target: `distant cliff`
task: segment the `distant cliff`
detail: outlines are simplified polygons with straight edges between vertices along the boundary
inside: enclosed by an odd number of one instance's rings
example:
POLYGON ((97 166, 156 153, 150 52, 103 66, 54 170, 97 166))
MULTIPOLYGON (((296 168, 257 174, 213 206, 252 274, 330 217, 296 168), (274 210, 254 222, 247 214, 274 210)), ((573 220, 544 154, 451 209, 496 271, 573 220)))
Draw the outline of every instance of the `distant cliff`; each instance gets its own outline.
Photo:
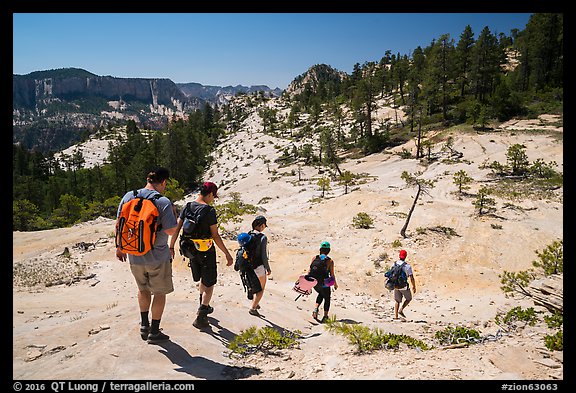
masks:
POLYGON ((67 68, 61 69, 35 72, 25 75, 13 75, 13 141, 22 143, 29 148, 36 148, 42 151, 66 147, 77 141, 79 134, 87 129, 102 125, 111 120, 122 120, 131 119, 150 128, 160 128, 172 116, 184 116, 188 113, 203 106, 205 101, 196 97, 186 96, 175 83, 168 79, 128 78, 120 78, 109 76, 98 76, 82 69, 67 68))
POLYGON ((256 85, 247 87, 242 85, 220 87, 222 86, 217 86, 203 85, 199 83, 178 83, 176 84, 186 96, 200 98, 214 104, 224 104, 228 103, 230 98, 240 93, 249 94, 261 91, 267 96, 274 96, 278 97, 282 94, 283 90, 279 88, 272 89, 265 85, 256 85))
POLYGON ((64 68, 55 70, 37 71, 24 75, 13 75, 13 142, 22 144, 29 149, 37 149, 44 152, 61 150, 77 142, 93 129, 112 122, 132 119, 144 128, 158 129, 164 126, 172 116, 183 117, 209 103, 214 106, 228 103, 229 99, 239 93, 248 94, 261 91, 267 96, 280 96, 282 92, 280 88, 271 89, 266 85, 244 86, 205 86, 198 83, 175 83, 169 79, 161 78, 121 78, 109 76, 99 76, 85 70, 76 68, 64 68))
POLYGON ((168 79, 128 78, 120 78, 109 76, 98 76, 82 69, 69 68, 45 71, 38 71, 25 75, 13 75, 13 108, 23 108, 34 109, 37 105, 41 105, 47 100, 55 99, 66 100, 76 99, 82 97, 98 97, 111 101, 140 101, 147 104, 173 106, 179 103, 182 108, 193 109, 197 107, 200 100, 215 104, 221 102, 223 96, 233 96, 239 93, 249 94, 261 91, 268 96, 280 96, 283 90, 278 88, 272 89, 265 85, 245 86, 241 85, 221 87, 217 86, 203 85, 199 83, 175 83, 168 79))
POLYGON ((127 101, 140 101, 147 104, 172 106, 177 102, 183 107, 190 106, 189 98, 170 80, 166 79, 120 78, 108 76, 95 76, 81 77, 77 76, 63 77, 51 77, 47 75, 40 79, 24 76, 14 75, 13 82, 13 105, 16 107, 20 106, 32 109, 38 104, 47 99, 55 99, 70 100, 82 97, 96 96, 112 101, 122 100, 127 101))

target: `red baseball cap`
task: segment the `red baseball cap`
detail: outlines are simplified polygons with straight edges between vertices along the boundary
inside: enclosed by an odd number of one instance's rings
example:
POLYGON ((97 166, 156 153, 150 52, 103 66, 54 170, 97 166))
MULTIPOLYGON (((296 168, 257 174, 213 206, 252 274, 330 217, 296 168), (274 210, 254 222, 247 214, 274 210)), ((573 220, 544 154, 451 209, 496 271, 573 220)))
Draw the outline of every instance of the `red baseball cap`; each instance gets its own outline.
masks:
POLYGON ((399 258, 402 259, 402 260, 406 258, 407 254, 408 253, 404 250, 401 250, 399 254, 399 258))
POLYGON ((202 187, 205 189, 209 192, 213 193, 213 194, 215 198, 219 197, 217 195, 218 187, 212 182, 204 182, 202 187))

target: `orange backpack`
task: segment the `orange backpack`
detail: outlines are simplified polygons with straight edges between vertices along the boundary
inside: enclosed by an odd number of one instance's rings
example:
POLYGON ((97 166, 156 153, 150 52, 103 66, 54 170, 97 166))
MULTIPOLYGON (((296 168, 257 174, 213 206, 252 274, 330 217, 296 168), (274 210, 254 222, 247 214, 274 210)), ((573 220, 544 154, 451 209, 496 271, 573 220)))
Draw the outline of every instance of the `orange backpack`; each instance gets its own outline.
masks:
POLYGON ((115 239, 116 247, 120 247, 123 252, 133 255, 140 256, 145 254, 153 248, 157 233, 160 229, 158 222, 159 212, 154 201, 163 196, 157 192, 150 200, 144 197, 138 197, 138 191, 134 190, 134 199, 123 204, 117 222, 115 239))

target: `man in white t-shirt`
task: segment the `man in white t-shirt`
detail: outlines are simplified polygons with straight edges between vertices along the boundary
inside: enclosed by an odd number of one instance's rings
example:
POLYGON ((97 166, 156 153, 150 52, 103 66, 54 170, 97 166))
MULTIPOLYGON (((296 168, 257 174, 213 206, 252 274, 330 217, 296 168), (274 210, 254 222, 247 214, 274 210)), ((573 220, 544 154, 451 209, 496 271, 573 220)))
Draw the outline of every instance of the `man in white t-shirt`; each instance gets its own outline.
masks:
POLYGON ((407 252, 405 250, 401 250, 399 254, 399 260, 394 263, 400 265, 404 263, 403 269, 406 274, 410 283, 401 288, 394 288, 394 296, 395 304, 394 311, 395 319, 398 319, 398 314, 405 319, 405 315, 403 311, 410 302, 411 302, 413 293, 416 294, 416 286, 414 277, 411 265, 404 261, 407 256, 407 252), (400 307, 403 297, 404 299, 403 303, 400 307))

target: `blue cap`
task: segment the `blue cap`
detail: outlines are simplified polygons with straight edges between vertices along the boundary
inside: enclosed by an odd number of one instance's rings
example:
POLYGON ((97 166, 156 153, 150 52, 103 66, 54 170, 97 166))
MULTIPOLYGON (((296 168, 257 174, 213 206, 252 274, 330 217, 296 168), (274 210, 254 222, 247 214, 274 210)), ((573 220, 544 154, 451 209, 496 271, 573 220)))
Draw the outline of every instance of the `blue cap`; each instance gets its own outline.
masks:
POLYGON ((244 246, 249 243, 252 238, 252 237, 250 234, 246 233, 240 233, 237 238, 237 240, 240 245, 240 246, 244 246))

